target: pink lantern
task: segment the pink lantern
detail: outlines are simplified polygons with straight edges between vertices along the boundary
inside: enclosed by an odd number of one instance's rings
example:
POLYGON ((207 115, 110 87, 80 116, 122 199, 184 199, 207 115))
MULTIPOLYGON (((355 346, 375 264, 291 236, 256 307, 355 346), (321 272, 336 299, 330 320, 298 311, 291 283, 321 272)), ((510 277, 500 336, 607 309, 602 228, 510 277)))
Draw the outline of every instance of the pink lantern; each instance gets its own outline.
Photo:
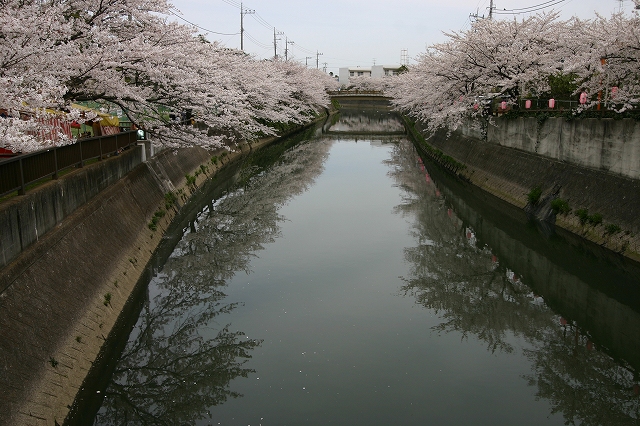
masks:
POLYGON ((479 108, 479 106, 476 102, 473 107, 476 112, 479 108))
POLYGON ((555 107, 555 99, 549 99, 548 104, 549 108, 552 109, 555 107))
POLYGON ((580 104, 586 104, 587 100, 587 96, 586 92, 582 92, 580 95, 579 102, 580 100, 580 104))
POLYGON ((617 95, 618 91, 618 87, 617 86, 613 86, 611 90, 611 95, 612 99, 615 99, 617 95))
POLYGON ((525 103, 525 107, 526 109, 530 109, 532 105, 532 101, 530 100, 526 100, 525 103))
POLYGON ((506 101, 502 101, 501 104, 501 108, 502 110, 506 110, 507 106, 507 102, 506 101))

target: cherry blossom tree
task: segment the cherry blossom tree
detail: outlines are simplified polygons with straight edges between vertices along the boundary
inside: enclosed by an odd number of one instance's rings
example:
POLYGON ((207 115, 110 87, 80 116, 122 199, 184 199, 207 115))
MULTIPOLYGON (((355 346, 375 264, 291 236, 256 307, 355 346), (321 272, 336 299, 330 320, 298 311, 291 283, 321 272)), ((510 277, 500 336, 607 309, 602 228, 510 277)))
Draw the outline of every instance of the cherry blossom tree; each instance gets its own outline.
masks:
POLYGON ((573 63, 573 70, 579 77, 580 90, 584 90, 589 96, 590 101, 584 107, 591 107, 598 103, 605 102, 608 108, 618 112, 624 112, 640 105, 640 16, 635 9, 630 16, 622 13, 615 14, 608 18, 599 16, 593 21, 584 24, 580 40, 581 44, 586 47, 579 53, 573 63))
POLYGON ((397 107, 427 122, 432 129, 445 126, 454 129, 468 116, 482 113, 479 105, 483 99, 499 97, 512 105, 524 93, 536 94, 548 90, 548 76, 562 70, 562 49, 558 49, 564 23, 559 21, 557 14, 544 14, 529 17, 522 20, 503 21, 479 20, 467 31, 447 33, 448 41, 430 46, 419 58, 417 65, 410 67, 410 72, 398 77, 389 91, 397 107))
MULTIPOLYGON (((29 134, 46 108, 71 112, 73 102, 90 101, 106 102, 121 107, 133 123, 148 130, 156 140, 172 146, 191 145, 209 147, 276 133, 273 123, 300 123, 329 103, 324 88, 329 78, 301 67, 257 60, 239 51, 227 49, 200 36, 192 28, 166 20, 172 5, 163 0, 0 0, 0 98, 8 119, 0 121, 0 133, 4 144, 16 150, 27 151, 67 141, 41 141, 29 134), (193 116, 198 126, 185 125, 180 116, 193 116), (20 113, 27 113, 31 120, 19 120, 20 113)), ((78 114, 72 115, 68 119, 78 119, 78 114)))
POLYGON ((603 104, 610 110, 621 113, 638 107, 640 100, 640 13, 638 9, 629 14, 618 13, 608 17, 598 16, 593 20, 572 19, 560 22, 556 13, 538 15, 519 20, 479 20, 467 31, 448 33, 446 42, 433 45, 420 55, 417 64, 410 67, 410 72, 393 79, 388 91, 398 109, 426 123, 431 130, 443 127, 453 130, 468 119, 483 115, 483 106, 498 98, 512 108, 518 108, 518 100, 524 97, 552 97, 560 85, 564 95, 579 100, 581 93, 586 93, 585 102, 576 112, 603 104))

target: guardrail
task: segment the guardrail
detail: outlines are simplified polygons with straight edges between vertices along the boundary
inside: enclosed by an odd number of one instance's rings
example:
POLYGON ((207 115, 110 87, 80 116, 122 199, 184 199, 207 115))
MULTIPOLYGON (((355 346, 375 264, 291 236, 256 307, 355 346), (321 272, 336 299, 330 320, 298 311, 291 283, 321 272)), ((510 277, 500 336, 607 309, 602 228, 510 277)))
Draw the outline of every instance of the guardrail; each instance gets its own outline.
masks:
POLYGON ((112 135, 81 139, 73 144, 51 148, 27 154, 21 155, 5 160, 0 160, 0 197, 15 191, 20 195, 25 195, 27 185, 41 179, 50 177, 56 180, 60 171, 70 167, 83 167, 85 161, 96 158, 100 159, 113 154, 137 142, 137 131, 130 131, 112 135))

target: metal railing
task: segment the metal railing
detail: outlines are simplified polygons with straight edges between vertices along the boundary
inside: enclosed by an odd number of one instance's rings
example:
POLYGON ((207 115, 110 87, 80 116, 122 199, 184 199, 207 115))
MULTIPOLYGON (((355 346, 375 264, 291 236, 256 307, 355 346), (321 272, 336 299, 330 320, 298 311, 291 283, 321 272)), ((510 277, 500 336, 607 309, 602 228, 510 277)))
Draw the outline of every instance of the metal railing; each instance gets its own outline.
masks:
POLYGON ((351 89, 349 90, 327 91, 328 95, 333 96, 359 95, 373 95, 384 96, 384 91, 374 90, 351 89))
POLYGON ((615 105, 609 100, 598 103, 589 103, 586 107, 577 100, 554 99, 554 106, 550 107, 548 98, 518 99, 515 105, 511 103, 507 102, 506 108, 502 108, 502 100, 499 98, 494 98, 490 104, 491 112, 499 114, 503 114, 512 110, 517 109, 521 111, 543 112, 562 111, 596 111, 602 113, 611 112, 615 112, 615 105), (529 103, 528 108, 526 103, 529 103))
POLYGON ((0 197, 15 191, 20 195, 25 195, 27 185, 44 178, 50 178, 57 179, 60 171, 72 167, 83 167, 86 160, 97 159, 102 159, 119 151, 137 142, 137 131, 130 131, 112 135, 81 139, 73 144, 51 148, 27 154, 21 155, 5 160, 0 160, 0 197))

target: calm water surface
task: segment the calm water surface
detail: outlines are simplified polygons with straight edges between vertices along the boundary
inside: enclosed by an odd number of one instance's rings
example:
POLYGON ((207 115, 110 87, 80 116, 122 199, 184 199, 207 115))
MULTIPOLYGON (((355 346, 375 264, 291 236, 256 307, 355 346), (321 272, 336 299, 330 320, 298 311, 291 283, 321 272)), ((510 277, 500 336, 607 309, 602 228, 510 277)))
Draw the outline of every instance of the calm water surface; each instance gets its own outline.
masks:
POLYGON ((595 256, 579 243, 568 242, 483 202, 481 195, 424 164, 407 138, 397 135, 401 124, 388 113, 348 113, 276 158, 269 153, 247 160, 237 175, 237 187, 211 200, 188 226, 167 262, 149 284, 146 301, 107 390, 94 424, 239 425, 485 425, 637 424, 639 415, 638 341, 640 334, 636 270, 631 265, 595 256))

